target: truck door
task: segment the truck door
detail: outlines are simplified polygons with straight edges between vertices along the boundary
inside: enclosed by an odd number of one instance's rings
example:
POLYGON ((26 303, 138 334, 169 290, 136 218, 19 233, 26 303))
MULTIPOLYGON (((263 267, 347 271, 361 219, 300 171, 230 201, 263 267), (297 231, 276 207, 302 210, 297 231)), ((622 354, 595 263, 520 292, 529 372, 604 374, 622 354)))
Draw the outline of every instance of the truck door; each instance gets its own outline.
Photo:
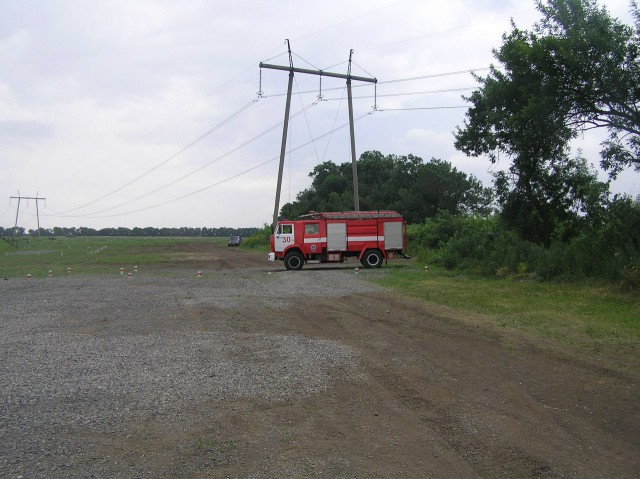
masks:
POLYGON ((327 223, 327 251, 347 251, 347 227, 346 223, 327 223))
POLYGON ((320 223, 304 223, 304 253, 317 254, 322 253, 323 249, 323 243, 322 239, 320 235, 320 223))
POLYGON ((294 229, 293 224, 289 223, 278 223, 278 225, 275 236, 274 246, 276 252, 282 252, 289 246, 294 243, 294 229))
POLYGON ((400 222, 385 222, 384 225, 385 250, 390 250, 395 249, 402 250, 404 245, 403 224, 400 222))

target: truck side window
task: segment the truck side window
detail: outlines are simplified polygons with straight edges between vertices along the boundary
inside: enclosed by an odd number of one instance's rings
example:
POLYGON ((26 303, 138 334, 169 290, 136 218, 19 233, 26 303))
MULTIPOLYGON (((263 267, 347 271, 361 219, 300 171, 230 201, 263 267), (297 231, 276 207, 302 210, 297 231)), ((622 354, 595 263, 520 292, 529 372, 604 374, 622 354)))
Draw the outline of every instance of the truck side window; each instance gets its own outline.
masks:
POLYGON ((315 223, 311 223, 309 224, 305 224, 305 235, 315 235, 319 234, 319 224, 315 223))
POLYGON ((281 225, 281 234, 292 234, 292 225, 288 224, 284 224, 286 225, 281 225))

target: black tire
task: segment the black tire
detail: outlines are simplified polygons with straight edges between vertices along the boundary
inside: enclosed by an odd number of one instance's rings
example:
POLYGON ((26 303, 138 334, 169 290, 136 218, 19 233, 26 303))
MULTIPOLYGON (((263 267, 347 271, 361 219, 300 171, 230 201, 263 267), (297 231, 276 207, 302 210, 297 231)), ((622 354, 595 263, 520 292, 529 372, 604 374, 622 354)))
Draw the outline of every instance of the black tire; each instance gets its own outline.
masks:
POLYGON ((383 257, 382 253, 378 250, 371 249, 366 251, 363 255, 361 261, 362 265, 366 268, 377 268, 381 267, 384 258, 383 257))
POLYGON ((302 254, 296 251, 292 251, 294 252, 287 253, 284 259, 285 266, 287 270, 301 270, 304 264, 304 258, 302 254))

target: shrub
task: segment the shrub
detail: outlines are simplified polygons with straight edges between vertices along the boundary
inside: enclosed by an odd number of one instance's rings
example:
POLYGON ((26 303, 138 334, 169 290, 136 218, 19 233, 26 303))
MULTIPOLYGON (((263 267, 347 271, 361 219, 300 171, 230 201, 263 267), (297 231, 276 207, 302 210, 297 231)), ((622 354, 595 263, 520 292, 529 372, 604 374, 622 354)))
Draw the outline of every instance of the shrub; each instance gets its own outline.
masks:
POLYGON ((501 277, 517 276, 536 277, 546 280, 572 280, 588 278, 598 278, 620 283, 627 289, 639 290, 640 242, 640 202, 624 196, 612 200, 608 208, 601 212, 597 218, 582 218, 571 237, 558 233, 547 247, 519 238, 514 231, 506 227, 499 217, 468 217, 440 214, 421 225, 413 225, 408 229, 413 255, 431 264, 440 264, 449 269, 459 269, 489 276, 497 275, 501 277))
POLYGON ((640 265, 638 263, 626 265, 623 269, 622 280, 622 285, 623 289, 630 291, 640 291, 640 265))
POLYGON ((266 224, 262 228, 245 240, 242 244, 243 247, 248 248, 262 248, 270 246, 271 226, 266 224))

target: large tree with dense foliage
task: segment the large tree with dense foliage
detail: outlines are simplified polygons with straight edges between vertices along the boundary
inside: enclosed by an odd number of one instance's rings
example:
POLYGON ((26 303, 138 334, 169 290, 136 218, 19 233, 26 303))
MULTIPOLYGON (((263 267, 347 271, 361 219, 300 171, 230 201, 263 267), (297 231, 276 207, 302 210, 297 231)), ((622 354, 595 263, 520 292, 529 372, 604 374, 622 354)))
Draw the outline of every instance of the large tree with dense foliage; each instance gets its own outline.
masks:
POLYGON ((537 6, 544 18, 530 32, 518 29, 514 24, 511 33, 503 35, 503 46, 493 52, 501 67, 492 67, 487 78, 478 78, 482 86, 468 98, 472 103, 464 129, 458 129, 456 136, 459 148, 472 154, 489 154, 494 161, 501 152, 511 155, 522 151, 520 135, 534 135, 543 142, 542 150, 562 148, 569 140, 585 130, 605 127, 610 135, 602 151, 602 166, 614 174, 629 166, 640 168, 640 14, 635 0, 629 3, 635 23, 633 27, 612 18, 605 7, 599 7, 595 0, 537 0, 537 6), (533 127, 543 129, 530 132, 533 127))
POLYGON ((567 125, 575 132, 595 128, 606 128, 610 136, 603 144, 601 165, 614 176, 629 165, 640 170, 640 14, 635 0, 629 3, 635 25, 629 26, 610 16, 605 7, 599 7, 595 0, 550 0, 546 3, 538 1, 538 7, 545 17, 534 33, 543 40, 544 56, 535 65, 540 68, 547 68, 546 78, 553 78, 553 100, 563 107, 567 125))
MULTIPOLYGON (((386 156, 377 151, 364 152, 358 161, 358 170, 360 205, 361 210, 380 210, 393 209, 402 213, 409 222, 418 223, 436 215, 440 210, 456 214, 484 214, 490 211, 493 196, 490 189, 484 188, 476 178, 459 171, 448 162, 434 159, 426 163, 419 157, 412 155, 403 156, 391 155, 386 156)), ((309 175, 313 178, 311 187, 299 193, 295 202, 284 205, 280 215, 291 218, 305 214, 312 210, 317 211, 348 211, 353 209, 352 168, 351 162, 338 165, 327 161, 316 166, 309 175)))
POLYGON ((637 6, 633 1, 631 7, 636 21, 635 30, 613 18, 593 0, 549 0, 536 2, 544 18, 529 32, 513 27, 511 33, 503 35, 503 45, 493 53, 502 66, 493 67, 486 78, 477 77, 481 85, 468 99, 473 105, 469 110, 463 127, 456 130, 456 147, 472 156, 487 154, 494 164, 503 155, 511 160, 509 171, 498 174, 496 185, 503 212, 524 237, 534 229, 540 233, 534 239, 549 245, 553 231, 566 214, 597 198, 605 198, 606 185, 598 182, 595 173, 587 167, 586 162, 569 154, 569 142, 583 131, 593 128, 607 128, 610 136, 603 146, 601 165, 614 175, 629 165, 640 167, 640 116, 638 110, 640 99, 640 25, 637 6))
POLYGON ((405 219, 411 223, 422 223, 428 218, 434 217, 441 212, 446 212, 455 215, 489 214, 492 210, 493 196, 491 189, 483 187, 480 181, 472 175, 468 176, 454 167, 448 162, 432 158, 429 162, 418 165, 417 169, 411 183, 406 187, 399 190, 399 197, 396 203, 399 210, 404 211, 405 219))

